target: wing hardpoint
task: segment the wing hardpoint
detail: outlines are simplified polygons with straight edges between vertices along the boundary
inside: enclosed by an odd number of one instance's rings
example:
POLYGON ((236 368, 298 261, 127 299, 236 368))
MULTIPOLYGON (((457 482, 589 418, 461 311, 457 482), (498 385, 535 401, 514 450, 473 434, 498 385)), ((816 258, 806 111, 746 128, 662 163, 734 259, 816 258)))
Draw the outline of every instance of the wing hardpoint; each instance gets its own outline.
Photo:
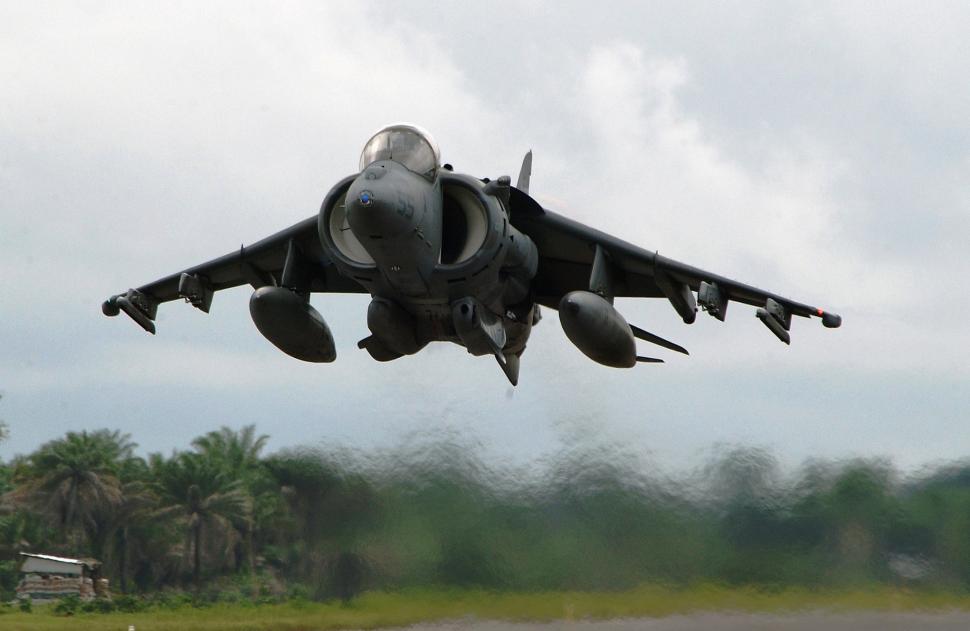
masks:
POLYGON ((511 223, 532 239, 538 248, 540 258, 535 287, 537 302, 556 309, 562 296, 572 291, 595 289, 590 285, 595 266, 605 264, 609 269, 611 295, 623 297, 666 297, 684 320, 689 323, 694 321, 698 305, 720 320, 724 320, 729 300, 761 307, 756 314, 778 337, 787 343, 791 315, 806 317, 820 317, 826 327, 835 328, 841 324, 841 316, 778 295, 659 255, 544 209, 519 190, 513 197, 511 223))
POLYGON ((171 275, 108 299, 101 307, 106 315, 115 315, 122 310, 149 332, 154 333, 154 320, 158 304, 181 298, 208 313, 214 292, 249 283, 255 288, 266 286, 282 286, 301 292, 324 292, 363 293, 364 289, 357 283, 339 275, 321 248, 317 230, 317 217, 313 216, 248 246, 241 246, 239 250, 171 275))

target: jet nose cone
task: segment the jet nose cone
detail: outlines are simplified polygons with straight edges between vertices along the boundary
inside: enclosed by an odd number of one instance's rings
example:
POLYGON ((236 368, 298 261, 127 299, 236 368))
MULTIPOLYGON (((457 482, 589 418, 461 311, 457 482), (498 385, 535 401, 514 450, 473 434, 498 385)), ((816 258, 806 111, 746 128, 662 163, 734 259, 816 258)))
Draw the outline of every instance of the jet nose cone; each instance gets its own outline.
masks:
POLYGON ((407 198, 399 185, 398 178, 383 168, 373 166, 364 171, 349 188, 346 194, 346 207, 348 223, 358 238, 388 238, 410 230, 415 203, 406 203, 407 198), (376 177, 369 177, 376 173, 376 177))
POLYGON ((387 160, 367 166, 347 189, 345 203, 347 220, 350 228, 366 247, 367 240, 395 238, 404 234, 411 234, 420 223, 433 195, 432 183, 393 161, 387 160))

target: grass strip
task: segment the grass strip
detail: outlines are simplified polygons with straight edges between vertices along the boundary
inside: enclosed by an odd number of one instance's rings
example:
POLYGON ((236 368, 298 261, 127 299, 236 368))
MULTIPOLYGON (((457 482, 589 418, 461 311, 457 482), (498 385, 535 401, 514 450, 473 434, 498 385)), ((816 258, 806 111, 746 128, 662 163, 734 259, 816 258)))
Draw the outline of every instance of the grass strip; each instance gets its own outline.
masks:
POLYGON ((707 585, 679 589, 650 585, 623 592, 577 592, 509 593, 468 590, 419 589, 400 592, 370 592, 348 606, 332 603, 292 602, 272 605, 218 604, 202 608, 157 609, 140 613, 78 614, 68 617, 55 615, 48 607, 37 606, 33 613, 10 612, 0 615, 0 629, 39 631, 54 629, 90 630, 117 629, 124 631, 132 624, 137 631, 236 631, 299 631, 342 629, 369 629, 411 625, 419 622, 466 618, 536 621, 638 617, 658 617, 704 611, 766 612, 777 613, 821 610, 837 612, 858 611, 925 611, 970 610, 970 593, 922 591, 883 587, 837 591, 816 591, 794 588, 769 591, 753 588, 731 588, 707 585))

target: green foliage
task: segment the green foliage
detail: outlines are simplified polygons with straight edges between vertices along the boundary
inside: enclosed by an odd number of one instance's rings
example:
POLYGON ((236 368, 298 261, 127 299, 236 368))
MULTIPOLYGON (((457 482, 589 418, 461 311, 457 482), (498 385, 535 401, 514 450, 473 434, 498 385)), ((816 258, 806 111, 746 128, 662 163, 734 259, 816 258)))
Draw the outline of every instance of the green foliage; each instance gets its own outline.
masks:
POLYGON ((80 611, 84 613, 98 613, 103 614, 110 613, 116 610, 114 601, 104 598, 97 598, 95 599, 81 602, 80 611))
POLYGON ((142 599, 136 596, 127 594, 122 594, 113 598, 114 610, 119 612, 132 613, 143 611, 148 608, 147 603, 142 599))
POLYGON ((72 616, 82 609, 82 602, 78 596, 74 594, 70 594, 57 600, 52 607, 52 610, 55 614, 63 616, 72 616))
POLYGON ((0 496, 9 492, 14 489, 13 481, 14 467, 0 463, 0 496))
POLYGON ((99 518, 100 514, 111 511, 122 499, 121 483, 118 476, 126 461, 131 459, 134 446, 129 436, 116 431, 100 430, 93 432, 70 432, 63 438, 46 443, 19 465, 14 476, 15 489, 10 493, 16 503, 52 517, 68 550, 77 556, 102 555, 101 546, 107 535, 99 518), (86 536, 89 545, 85 547, 82 542, 86 536))
POLYGON ((490 468, 461 443, 441 442, 370 455, 294 450, 263 456, 266 438, 250 426, 237 431, 224 427, 193 440, 189 451, 138 458, 128 436, 116 431, 72 432, 0 468, 5 511, 0 512, 0 596, 11 599, 17 579, 15 556, 21 549, 99 557, 116 599, 59 605, 61 613, 156 610, 235 604, 353 600, 368 590, 419 589, 432 586, 503 591, 626 590, 642 584, 759 586, 766 589, 850 589, 878 584, 950 589, 970 589, 970 464, 951 465, 906 481, 886 461, 813 462, 788 477, 765 450, 735 449, 721 454, 694 475, 671 481, 650 474, 634 454, 618 447, 576 448, 548 461, 542 475, 490 468))
POLYGON ((0 561, 0 602, 6 602, 14 597, 14 591, 19 580, 19 574, 17 571, 17 564, 13 561, 0 561))
POLYGON ((193 582, 199 587, 204 556, 203 545, 208 544, 208 551, 223 551, 223 562, 235 543, 238 532, 249 529, 251 509, 251 499, 244 489, 244 481, 236 477, 217 459, 207 457, 203 454, 186 452, 166 460, 155 454, 150 461, 151 474, 163 509, 160 514, 172 518, 180 524, 188 538, 187 550, 191 550, 193 582))
POLYGON ((219 430, 210 432, 192 441, 192 446, 203 456, 214 463, 225 473, 238 479, 243 479, 248 482, 258 474, 261 467, 260 454, 269 437, 265 435, 255 436, 255 426, 249 425, 237 432, 227 427, 223 427, 219 430))

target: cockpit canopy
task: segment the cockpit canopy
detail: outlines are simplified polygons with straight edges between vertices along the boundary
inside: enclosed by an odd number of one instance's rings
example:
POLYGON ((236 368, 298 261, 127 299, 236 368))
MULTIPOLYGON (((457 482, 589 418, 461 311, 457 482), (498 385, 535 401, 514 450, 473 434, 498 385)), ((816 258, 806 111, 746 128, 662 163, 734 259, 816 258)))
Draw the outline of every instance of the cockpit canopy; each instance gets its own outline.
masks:
POLYGON ((425 130, 411 124, 395 124, 382 129, 372 136, 363 149, 359 166, 361 171, 374 162, 385 160, 392 160, 404 166, 410 170, 430 180, 434 179, 440 164, 440 152, 435 141, 425 130))

